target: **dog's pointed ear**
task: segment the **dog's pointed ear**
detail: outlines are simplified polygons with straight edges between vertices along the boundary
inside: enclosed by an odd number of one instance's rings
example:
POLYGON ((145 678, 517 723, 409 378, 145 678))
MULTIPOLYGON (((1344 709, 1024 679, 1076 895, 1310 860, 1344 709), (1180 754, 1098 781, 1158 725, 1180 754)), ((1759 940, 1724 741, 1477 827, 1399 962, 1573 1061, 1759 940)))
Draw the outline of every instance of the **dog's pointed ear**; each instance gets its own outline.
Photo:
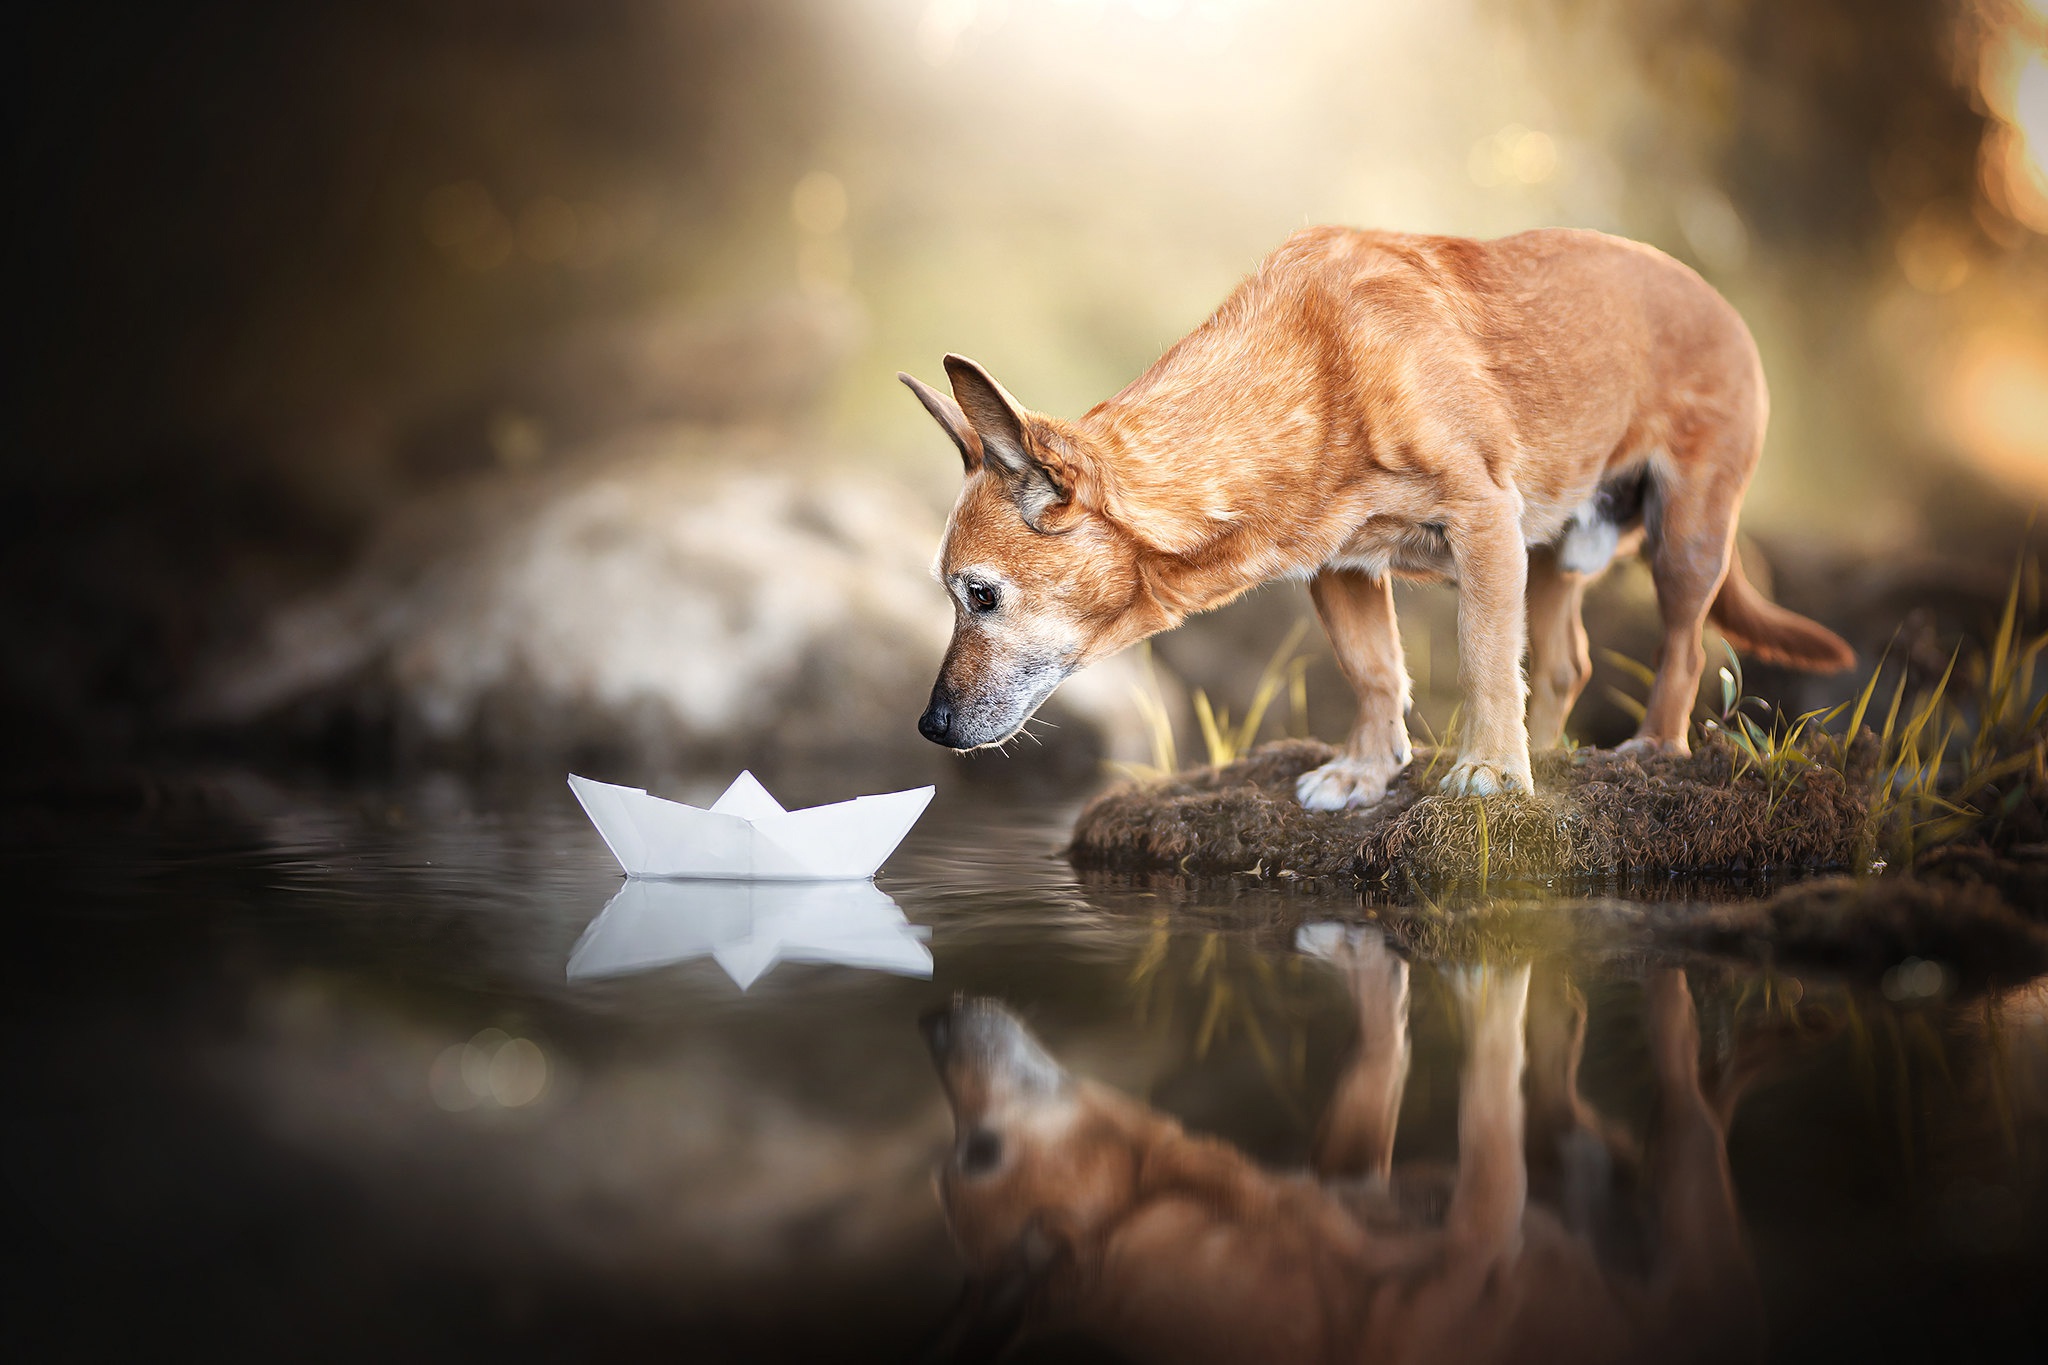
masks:
POLYGON ((1024 408, 976 362, 956 354, 948 354, 944 362, 959 408, 980 439, 985 465, 1003 479, 1027 525, 1038 530, 1049 530, 1047 514, 1073 500, 1078 472, 1055 453, 1032 439, 1024 408))
POLYGON ((1172 1193, 1197 1199, 1209 1207, 1228 1212, 1233 1217, 1252 1217, 1269 1208, 1274 1197, 1266 1181, 1257 1177, 1244 1154, 1217 1139, 1192 1137, 1176 1131, 1167 1140, 1154 1143, 1141 1157, 1136 1182, 1141 1196, 1155 1198, 1172 1193))
POLYGON ((899 371, 898 379, 906 385, 954 443, 962 456, 965 472, 971 474, 981 467, 984 458, 981 439, 956 402, 908 373, 899 371))

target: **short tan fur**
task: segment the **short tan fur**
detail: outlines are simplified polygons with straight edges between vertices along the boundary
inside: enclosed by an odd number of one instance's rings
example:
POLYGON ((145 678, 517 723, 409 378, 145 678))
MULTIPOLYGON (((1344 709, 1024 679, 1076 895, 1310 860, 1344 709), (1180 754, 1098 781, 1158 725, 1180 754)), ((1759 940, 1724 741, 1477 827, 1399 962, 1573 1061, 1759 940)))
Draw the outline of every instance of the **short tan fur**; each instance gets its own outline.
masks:
POLYGON ((1648 246, 1589 231, 1543 229, 1489 242, 1325 227, 1296 232, 1203 323, 1124 390, 1072 422, 1028 411, 972 360, 946 357, 951 396, 902 376, 959 448, 967 476, 940 549, 938 573, 956 603, 954 635, 920 731, 959 750, 1004 742, 1071 671, 1278 577, 1304 578, 1360 710, 1340 756, 1300 779, 1303 804, 1328 810, 1375 801, 1410 757, 1405 721, 1409 690, 1390 593, 1394 577, 1457 582, 1465 722, 1444 789, 1465 795, 1531 790, 1529 746, 1555 746, 1592 669, 1580 609, 1585 587, 1615 556, 1641 549, 1652 571, 1662 623, 1654 683, 1634 746, 1683 753, 1710 619, 1750 657, 1831 672, 1854 662, 1840 637, 1763 599, 1732 554, 1738 510, 1762 447, 1769 402, 1754 340, 1733 308, 1692 270, 1648 246))

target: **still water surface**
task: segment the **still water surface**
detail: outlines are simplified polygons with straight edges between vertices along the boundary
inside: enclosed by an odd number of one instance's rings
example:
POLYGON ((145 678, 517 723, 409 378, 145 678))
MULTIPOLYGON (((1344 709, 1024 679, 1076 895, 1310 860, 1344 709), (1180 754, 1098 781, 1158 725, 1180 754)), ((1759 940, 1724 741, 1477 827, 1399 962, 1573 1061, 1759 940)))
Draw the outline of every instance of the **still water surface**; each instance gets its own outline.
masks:
MULTIPOLYGON (((1235 881, 1149 886, 1080 877, 1055 853, 1076 806, 944 792, 877 882, 890 902, 845 911, 865 928, 839 942, 815 920, 748 954, 707 955, 718 934, 689 936, 689 908, 659 907, 594 969, 586 929, 622 887, 616 867, 564 788, 436 783, 340 790, 233 775, 152 784, 149 806, 70 801, 21 807, 5 835, 14 926, 1 1157, 22 1268, 12 1320, 64 1357, 211 1356, 340 1359, 889 1359, 914 1354, 946 1318, 962 1279, 931 1185, 953 1127, 916 1019, 958 991, 1010 1003, 1070 1071, 1109 1083, 1275 1167, 1303 1167, 1361 1033, 1353 984, 1317 923, 1370 924, 1357 892, 1235 881)), ((1914 989, 1647 954, 1635 947, 1536 968, 1587 1002, 1580 1094, 1624 1141, 1647 1129, 1655 1085, 1643 1003, 1653 970, 1683 965, 1697 1008, 1705 1067, 1753 1072, 1728 1132, 1728 1160, 1777 1358, 2039 1358, 2048 1333, 2048 989, 1964 999, 1914 989)), ((1396 1166, 1456 1159, 1461 1034, 1451 964, 1412 963, 1412 1068, 1400 1101, 1396 1166)))

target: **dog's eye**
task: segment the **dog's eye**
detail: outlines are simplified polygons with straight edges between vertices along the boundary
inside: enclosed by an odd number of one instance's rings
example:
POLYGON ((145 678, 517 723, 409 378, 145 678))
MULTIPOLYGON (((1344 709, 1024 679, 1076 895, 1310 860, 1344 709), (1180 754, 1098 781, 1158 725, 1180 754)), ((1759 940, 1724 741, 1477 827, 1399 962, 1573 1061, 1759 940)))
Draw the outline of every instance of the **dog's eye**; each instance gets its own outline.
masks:
POLYGON ((991 612, 997 605, 999 595, 993 587, 978 583, 972 583, 968 586, 967 593, 970 604, 976 612, 991 612))
POLYGON ((963 1175, 974 1176, 984 1174, 993 1169, 999 1163, 1002 1153, 1002 1142, 998 1135, 986 1129, 975 1129, 968 1137, 960 1152, 959 1165, 963 1175))

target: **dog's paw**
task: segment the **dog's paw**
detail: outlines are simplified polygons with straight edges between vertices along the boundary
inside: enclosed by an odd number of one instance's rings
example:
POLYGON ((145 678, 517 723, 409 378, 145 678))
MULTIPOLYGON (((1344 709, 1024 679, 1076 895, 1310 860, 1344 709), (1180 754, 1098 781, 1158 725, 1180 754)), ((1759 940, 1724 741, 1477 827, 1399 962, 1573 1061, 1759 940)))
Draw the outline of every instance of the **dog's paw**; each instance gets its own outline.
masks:
POLYGON ((1365 761, 1341 757, 1300 775, 1295 788, 1298 801, 1306 810, 1337 811, 1370 805, 1385 796, 1388 785, 1405 764, 1394 761, 1365 761))
POLYGON ((1295 947, 1305 955, 1323 959, 1345 974, 1349 991, 1368 1022, 1363 1026, 1369 1038, 1383 1042, 1401 1038, 1409 1000, 1410 964, 1394 950, 1384 931, 1375 926, 1353 926, 1329 922, 1303 924, 1296 933, 1295 947))
POLYGON ((1295 950, 1308 956, 1340 961, 1349 956, 1353 947, 1353 937, 1363 931, 1358 928, 1333 921, 1305 923, 1298 927, 1295 938, 1295 950))
POLYGON ((1383 930, 1375 926, 1356 926, 1333 922, 1313 922, 1301 925, 1296 932, 1295 947, 1298 952, 1364 973, 1388 977, 1405 976, 1407 964, 1391 947, 1383 930))
POLYGON ((1690 753, 1689 745, 1683 737, 1673 740, 1668 740, 1647 736, 1636 736, 1616 746, 1616 753, 1636 758, 1661 756, 1686 758, 1690 753))
POLYGON ((1519 1052, 1522 1023, 1525 1013, 1531 970, 1529 962, 1504 967, 1493 965, 1453 965, 1441 969, 1470 1035, 1476 1042, 1487 1039, 1501 1044, 1511 1040, 1519 1052))
POLYGON ((1484 996, 1486 984, 1491 975, 1491 969, 1480 964, 1443 964, 1438 969, 1439 975, 1449 989, 1455 1003, 1462 1014, 1469 1018, 1478 1007, 1484 996))
POLYGON ((1535 791, 1527 760, 1468 758, 1459 760, 1439 783, 1440 791, 1453 796, 1490 796, 1507 793, 1531 796, 1535 791))

